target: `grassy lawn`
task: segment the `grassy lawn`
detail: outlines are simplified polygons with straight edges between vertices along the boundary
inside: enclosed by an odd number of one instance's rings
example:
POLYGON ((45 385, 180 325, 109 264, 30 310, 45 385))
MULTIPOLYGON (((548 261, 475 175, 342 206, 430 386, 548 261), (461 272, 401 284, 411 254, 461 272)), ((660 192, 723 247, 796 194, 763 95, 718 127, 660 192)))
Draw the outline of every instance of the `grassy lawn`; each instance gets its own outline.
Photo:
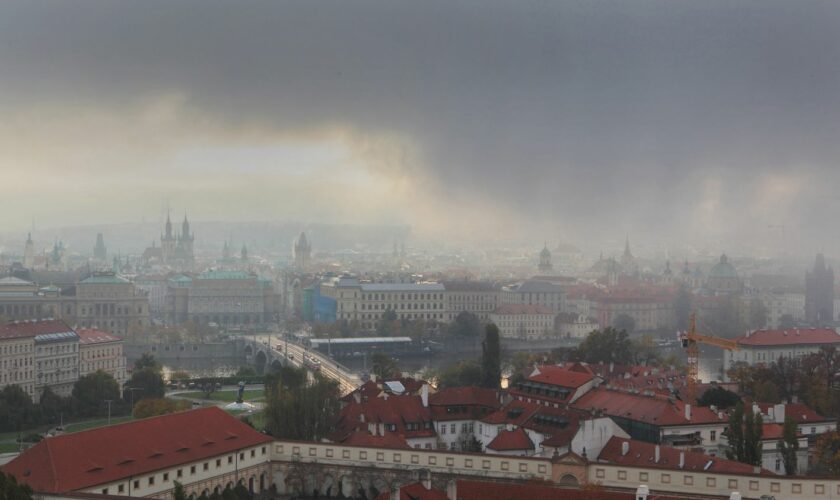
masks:
POLYGON ((0 453, 7 453, 18 452, 19 450, 19 444, 17 443, 0 443, 0 453))
MULTIPOLYGON (((210 394, 209 398, 205 398, 205 393, 199 391, 183 393, 176 395, 180 397, 192 399, 207 400, 226 402, 236 402, 238 391, 233 391, 224 391, 214 392, 210 394)), ((253 389, 251 390, 245 390, 243 396, 244 401, 252 401, 260 399, 265 395, 262 389, 253 389)))
POLYGON ((264 411, 258 411, 249 416, 249 419, 252 423, 256 429, 261 430, 263 429, 265 424, 264 417, 264 411))
MULTIPOLYGON (((94 428, 105 426, 108 424, 108 418, 103 418, 105 419, 94 420, 69 424, 65 425, 65 432, 68 433, 77 432, 94 428)), ((129 415, 124 416, 114 417, 111 418, 111 425, 127 422, 134 419, 129 415)))

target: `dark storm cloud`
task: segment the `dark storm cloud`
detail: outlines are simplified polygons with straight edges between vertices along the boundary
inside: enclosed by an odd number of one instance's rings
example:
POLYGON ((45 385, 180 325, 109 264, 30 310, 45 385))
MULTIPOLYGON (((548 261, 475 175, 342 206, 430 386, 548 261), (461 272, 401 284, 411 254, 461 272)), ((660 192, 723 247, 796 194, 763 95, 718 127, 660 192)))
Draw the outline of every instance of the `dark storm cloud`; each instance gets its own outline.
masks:
POLYGON ((730 216, 719 225, 731 234, 749 234, 749 227, 765 229, 775 214, 762 221, 762 197, 776 196, 790 175, 802 182, 791 218, 822 212, 816 201, 839 182, 840 140, 840 3, 777 1, 647 1, 303 2, 5 2, 0 8, 0 106, 7 109, 42 101, 94 102, 117 109, 145 96, 172 91, 186 92, 190 105, 234 127, 258 122, 289 130, 343 122, 363 129, 399 131, 415 139, 421 148, 425 173, 438 181, 444 196, 476 195, 499 198, 525 216, 545 219, 572 230, 595 226, 609 230, 680 231, 706 213, 709 232, 722 213, 730 216))

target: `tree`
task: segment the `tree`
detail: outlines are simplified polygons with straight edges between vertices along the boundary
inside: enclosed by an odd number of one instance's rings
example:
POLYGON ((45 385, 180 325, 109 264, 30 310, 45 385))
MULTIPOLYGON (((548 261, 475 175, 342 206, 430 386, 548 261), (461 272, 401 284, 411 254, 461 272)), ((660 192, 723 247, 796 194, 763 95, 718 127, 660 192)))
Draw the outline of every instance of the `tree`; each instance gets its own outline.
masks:
POLYGON ((467 361, 461 361, 439 372, 437 376, 437 388, 480 386, 483 380, 483 373, 479 364, 471 359, 467 361))
POLYGON ((78 379, 74 385, 72 392, 72 396, 77 406, 77 413, 83 416, 90 416, 103 415, 108 412, 104 401, 118 401, 120 398, 120 390, 119 385, 111 375, 101 370, 98 370, 94 373, 86 375, 78 379))
POLYGON ((762 300, 758 298, 754 298, 750 301, 749 312, 749 329, 760 329, 765 327, 767 322, 767 308, 762 300))
POLYGON ((135 371, 127 384, 127 389, 124 395, 125 399, 129 401, 133 400, 136 401, 140 399, 157 399, 162 398, 165 394, 165 384, 161 374, 148 368, 135 371), (131 395, 129 389, 136 389, 137 394, 131 395))
POLYGON ((33 422, 34 418, 34 406, 30 397, 19 385, 7 385, 0 392, 0 430, 5 431, 19 431, 30 426, 33 422))
POLYGON ((155 360, 154 356, 149 353, 143 353, 139 359, 135 362, 134 367, 134 371, 138 371, 148 369, 158 373, 162 372, 162 366, 155 360))
POLYGON ((401 328, 401 324, 398 319, 396 312, 390 309, 386 309, 383 313, 381 320, 377 323, 376 328, 377 335, 382 336, 393 336, 399 334, 401 328))
POLYGON ((761 441, 763 432, 763 420, 760 412, 753 413, 752 407, 750 407, 744 414, 744 458, 743 462, 753 465, 761 465, 762 457, 762 445, 761 441))
POLYGON ((572 354, 572 358, 578 361, 584 361, 590 363, 611 363, 628 364, 632 362, 633 351, 631 342, 626 331, 622 331, 609 327, 602 330, 597 330, 590 333, 572 354))
POLYGON ((835 476, 840 475, 840 431, 835 431, 824 433, 816 440, 815 447, 815 454, 819 467, 824 470, 835 476))
POLYGON ((727 409, 734 406, 741 401, 740 397, 735 393, 720 386, 716 386, 704 392, 697 402, 700 406, 709 406, 713 405, 720 409, 727 409))
POLYGON ((729 422, 727 431, 728 449, 726 453, 728 459, 744 462, 744 433, 743 422, 744 412, 743 403, 738 402, 729 416, 729 422))
POLYGON ((66 399, 59 396, 47 385, 43 391, 37 407, 40 413, 40 421, 46 423, 54 423, 60 421, 61 415, 66 410, 69 414, 68 403, 66 399))
POLYGON ((467 311, 461 311, 456 317, 446 330, 451 335, 466 338, 478 338, 482 331, 482 327, 481 320, 474 314, 467 311))
POLYGON ((337 382, 316 373, 311 381, 307 380, 296 387, 287 387, 281 380, 266 386, 267 400, 265 414, 266 428, 271 435, 278 438, 317 441, 323 439, 332 429, 332 425, 338 413, 340 392, 337 382))
POLYGON ((799 445, 797 435, 797 424, 790 416, 786 416, 784 423, 783 434, 782 438, 778 442, 778 447, 782 456, 786 475, 795 475, 797 472, 797 452, 799 445))
POLYGON ((0 471, 0 499, 7 500, 32 500, 33 491, 32 488, 25 484, 19 484, 15 476, 11 475, 12 474, 7 475, 0 471))
POLYGON ((375 352, 372 358, 372 371, 378 380, 386 380, 400 375, 400 372, 396 363, 390 356, 382 352, 375 352))
POLYGON ((236 374, 237 377, 250 378, 258 376, 254 367, 247 365, 242 365, 238 370, 236 374))
POLYGON ((180 482, 176 481, 174 483, 173 500, 188 500, 187 495, 183 486, 180 482))
POLYGON ((481 386, 486 388, 499 389, 501 382, 501 352, 498 326, 490 322, 485 328, 485 338, 482 344, 481 369, 482 379, 481 386))
POLYGON ((636 327, 636 323, 635 319, 631 316, 627 314, 622 313, 617 316, 614 320, 614 328, 617 330, 626 332, 628 334, 633 333, 636 327))

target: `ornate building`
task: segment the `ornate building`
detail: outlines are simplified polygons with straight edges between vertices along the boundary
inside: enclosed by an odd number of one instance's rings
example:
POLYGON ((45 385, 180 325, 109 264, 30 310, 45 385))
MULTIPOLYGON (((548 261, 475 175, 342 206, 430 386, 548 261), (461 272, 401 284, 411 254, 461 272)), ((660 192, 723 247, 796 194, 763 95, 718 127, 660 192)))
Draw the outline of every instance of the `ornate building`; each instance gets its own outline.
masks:
POLYGON ((304 232, 301 232, 297 239, 295 241, 293 247, 293 255, 295 268, 299 270, 307 270, 310 264, 312 247, 304 232))
POLYGON ((34 268, 35 262, 35 252, 34 243, 31 237, 31 233, 29 233, 25 244, 23 264, 25 268, 30 269, 34 268))
POLYGON ((733 265, 728 261, 728 257, 722 253, 718 263, 713 266, 709 272, 708 278, 706 282, 706 288, 710 291, 716 294, 724 294, 739 293, 742 289, 742 283, 733 265))
POLYGON ((93 250, 93 254, 94 258, 100 261, 104 262, 107 257, 107 251, 102 233, 98 233, 97 236, 95 245, 93 250))
POLYGON ((541 273, 545 273, 549 272, 553 270, 553 266, 551 260, 551 253, 548 249, 546 244, 540 254, 538 269, 541 273))
POLYGON ((806 290, 805 297, 805 320, 813 325, 818 326, 834 320, 834 276, 833 269, 826 265, 823 254, 816 254, 813 272, 806 272, 805 281, 806 290))
POLYGON ((161 235, 161 247, 156 247, 153 242, 152 247, 146 248, 141 259, 144 265, 148 266, 157 264, 182 269, 190 269, 193 265, 195 260, 193 247, 195 235, 191 232, 189 223, 186 214, 182 223, 181 232, 177 233, 173 232, 173 227, 169 215, 167 215, 164 234, 161 235))

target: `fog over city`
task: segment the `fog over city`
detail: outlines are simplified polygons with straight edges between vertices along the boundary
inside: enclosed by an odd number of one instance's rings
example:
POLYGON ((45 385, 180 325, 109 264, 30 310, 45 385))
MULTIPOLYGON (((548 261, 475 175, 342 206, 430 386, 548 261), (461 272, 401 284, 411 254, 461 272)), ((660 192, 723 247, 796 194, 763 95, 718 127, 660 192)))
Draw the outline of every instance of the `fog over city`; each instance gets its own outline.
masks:
POLYGON ((463 244, 569 242, 592 249, 611 241, 619 251, 628 232, 642 246, 686 244, 714 252, 737 248, 744 251, 837 254, 840 238, 833 216, 839 208, 840 110, 840 6, 837 2, 725 1, 683 2, 666 1, 298 2, 44 2, 27 0, 0 4, 0 159, 3 232, 22 234, 26 229, 152 221, 157 232, 164 201, 196 221, 285 221, 409 226, 416 239, 463 244))

